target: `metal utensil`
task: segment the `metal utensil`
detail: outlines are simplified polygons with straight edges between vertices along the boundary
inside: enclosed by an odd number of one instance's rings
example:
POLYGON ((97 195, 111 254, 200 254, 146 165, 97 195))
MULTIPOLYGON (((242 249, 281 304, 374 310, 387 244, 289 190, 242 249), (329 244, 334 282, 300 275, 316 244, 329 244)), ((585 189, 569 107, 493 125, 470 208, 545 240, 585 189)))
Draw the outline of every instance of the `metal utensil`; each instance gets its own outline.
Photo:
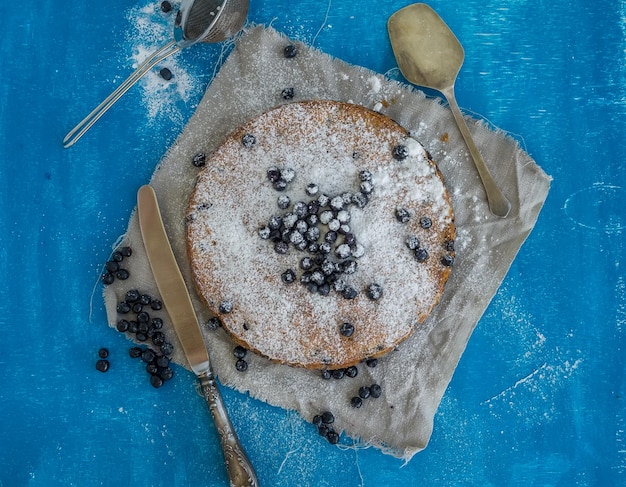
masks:
POLYGON ((75 144, 100 118, 114 104, 140 79, 154 66, 161 61, 183 49, 199 42, 212 43, 218 43, 235 35, 242 27, 246 20, 249 6, 249 0, 182 0, 176 18, 174 28, 174 39, 153 53, 114 91, 67 134, 63 140, 63 148, 68 148, 75 144))
POLYGON ((464 51, 457 38, 436 12, 426 4, 418 3, 402 8, 391 16, 388 21, 388 30, 393 51, 401 72, 407 80, 414 84, 434 89, 442 93, 448 101, 451 111, 471 154, 485 189, 490 210, 497 216, 506 217, 511 209, 511 204, 498 187, 473 140, 456 100, 454 92, 455 81, 464 59, 464 51))
POLYGON ((231 486, 236 487, 258 487, 258 482, 255 472, 240 443, 231 422, 215 380, 209 356, 187 288, 171 248, 161 216, 156 195, 152 187, 148 185, 141 187, 138 192, 138 215, 141 232, 150 265, 165 308, 171 320, 189 364, 199 381, 219 435, 231 486))

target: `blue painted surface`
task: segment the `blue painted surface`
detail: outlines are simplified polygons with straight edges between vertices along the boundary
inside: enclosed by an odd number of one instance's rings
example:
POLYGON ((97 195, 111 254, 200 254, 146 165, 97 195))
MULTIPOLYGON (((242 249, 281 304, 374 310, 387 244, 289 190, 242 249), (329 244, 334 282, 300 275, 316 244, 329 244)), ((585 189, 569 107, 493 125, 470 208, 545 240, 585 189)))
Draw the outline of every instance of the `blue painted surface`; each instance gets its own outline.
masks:
MULTIPOLYGON (((338 450, 316 436, 313 427, 296 416, 229 390, 223 391, 233 420, 265 486, 398 486, 402 485, 517 486, 626 485, 626 414, 624 403, 626 292, 624 257, 626 138, 626 6, 623 1, 468 0, 460 2, 430 2, 465 45, 466 59, 456 89, 460 105, 514 135, 555 181, 539 221, 472 337, 438 411, 430 445, 407 465, 376 450, 338 450)), ((124 230, 139 186, 144 184, 199 102, 220 53, 220 46, 199 46, 183 52, 175 59, 175 75, 190 82, 182 93, 166 89, 157 97, 152 86, 137 86, 72 149, 61 149, 62 136, 130 72, 132 50, 140 44, 137 17, 142 7, 159 5, 153 0, 60 3, 43 0, 5 3, 0 70, 0 198, 0 486, 227 485, 217 438, 202 399, 194 392, 192 375, 181 368, 165 389, 152 390, 138 364, 127 357, 127 340, 106 326, 97 279, 113 243, 124 230), (93 368, 99 346, 110 348, 112 369, 104 376, 93 368)), ((386 32, 386 18, 408 1, 295 2, 251 0, 250 21, 268 24, 350 62, 398 77, 386 32)), ((157 17, 156 41, 167 42, 171 17, 157 17)))

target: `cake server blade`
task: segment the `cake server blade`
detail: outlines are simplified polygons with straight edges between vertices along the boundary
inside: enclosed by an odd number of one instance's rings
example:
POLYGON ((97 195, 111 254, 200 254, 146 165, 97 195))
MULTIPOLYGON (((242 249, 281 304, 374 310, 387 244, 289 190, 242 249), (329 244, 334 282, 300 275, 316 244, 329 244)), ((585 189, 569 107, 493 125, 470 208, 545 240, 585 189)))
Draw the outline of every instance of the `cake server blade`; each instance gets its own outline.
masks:
POLYGON ((156 194, 152 186, 146 185, 140 188, 137 195, 139 224, 146 252, 162 301, 169 316, 189 364, 199 381, 219 435, 231 486, 235 487, 258 486, 258 481, 255 472, 242 447, 231 423, 225 406, 215 380, 208 353, 188 290, 172 250, 161 216, 156 194))

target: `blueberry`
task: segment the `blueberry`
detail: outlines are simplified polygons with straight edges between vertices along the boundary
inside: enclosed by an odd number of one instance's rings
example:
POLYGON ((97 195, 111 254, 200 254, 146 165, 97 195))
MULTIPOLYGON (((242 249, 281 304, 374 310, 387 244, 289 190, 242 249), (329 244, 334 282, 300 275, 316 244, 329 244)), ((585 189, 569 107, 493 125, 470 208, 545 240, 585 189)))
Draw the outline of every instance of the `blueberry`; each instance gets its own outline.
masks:
POLYGON ((203 153, 199 153, 195 155, 194 154, 192 161, 193 166, 200 168, 200 167, 204 167, 206 164, 206 155, 203 153))
POLYGON ((329 429, 329 430, 326 436, 327 439, 330 444, 337 444, 339 441, 339 435, 333 429, 329 429))
MULTIPOLYGON (((148 313, 143 311, 142 311, 137 314, 137 321, 140 323, 146 324, 147 323, 150 321, 150 317, 148 313)), ((147 325, 146 328, 144 331, 147 331, 147 325)))
POLYGON ((343 369, 336 369, 330 372, 333 378, 338 380, 342 379, 345 375, 345 370, 343 369))
POLYGON ((351 398, 351 406, 355 408, 361 408, 363 404, 363 402, 362 398, 358 396, 355 396, 351 398))
POLYGON ((162 329, 163 325, 164 324, 162 319, 158 317, 151 319, 151 328, 154 330, 158 330, 162 329))
POLYGON ((448 241, 444 242, 444 249, 449 252, 454 252, 455 249, 454 246, 455 243, 454 240, 446 240, 448 241))
POLYGON ((404 208, 397 208, 395 211, 395 215, 397 220, 401 223, 404 223, 408 222, 410 218, 410 214, 408 210, 404 208))
POLYGON ((171 71, 171 70, 166 67, 163 67, 159 72, 159 73, 164 80, 168 81, 172 79, 173 75, 171 71))
POLYGON ((330 292, 330 285, 327 283, 323 283, 322 285, 318 286, 317 293, 323 296, 327 296, 330 292))
POLYGON ((284 48, 283 53, 285 58, 290 59, 296 57, 298 53, 298 50, 296 46, 292 44, 291 44, 289 45, 288 45, 284 48))
POLYGON ((290 197, 286 195, 280 195, 277 200, 277 204, 279 208, 284 210, 288 208, 290 204, 290 197))
POLYGON ((355 366, 351 366, 345 369, 345 375, 350 378, 355 378, 358 374, 358 368, 355 366))
POLYGON ((174 348, 172 344, 168 342, 165 342, 160 348, 161 353, 168 356, 172 354, 174 350, 174 348))
POLYGON ((220 303, 219 308, 219 312, 225 314, 232 312, 233 308, 233 304, 230 300, 225 300, 220 303))
POLYGON ((107 348, 100 348, 98 352, 98 354, 99 358, 104 359, 105 359, 109 356, 109 352, 107 348))
POLYGON ((282 191, 286 190, 288 183, 283 179, 281 178, 274 182, 273 181, 273 186, 276 191, 282 191))
POLYGON ((317 269, 312 272, 310 278, 311 282, 312 282, 318 286, 322 285, 325 281, 325 277, 323 272, 321 270, 317 269))
POLYGON ((124 246, 119 249, 120 253, 125 257, 130 257, 132 254, 132 248, 128 246, 124 246))
POLYGON ((298 220, 298 216, 293 213, 288 213, 284 215, 283 216, 283 226, 288 229, 289 229, 293 228, 296 224, 298 220))
POLYGON ((337 215, 336 219, 342 224, 349 223, 351 219, 351 215, 349 211, 345 210, 342 210, 337 213, 337 215))
POLYGON ((103 372, 103 373, 108 371, 110 367, 110 363, 108 360, 104 359, 99 359, 96 363, 96 369, 101 372, 103 372))
POLYGON ((395 160, 401 161, 407 158, 409 154, 408 148, 404 145, 399 144, 394 147, 392 153, 395 160))
POLYGON ((360 184, 360 191, 364 194, 368 195, 372 193, 374 189, 374 187, 371 181, 365 181, 360 184))
POLYGON ((319 216, 319 221, 323 224, 328 224, 334 217, 334 215, 332 211, 327 210, 322 212, 319 216))
POLYGON ((265 240, 269 239, 272 235, 272 231, 268 226, 264 226, 259 229, 258 232, 259 237, 265 240))
POLYGON ((152 342, 154 345, 159 347, 165 344, 166 339, 164 334, 161 332, 154 332, 151 338, 152 342))
POLYGON ((332 374, 329 370, 325 369, 321 371, 321 375, 322 379, 327 380, 331 379, 332 378, 332 374))
POLYGON ((322 423, 328 425, 334 423, 335 419, 333 414, 331 412, 327 411, 322 413, 321 417, 322 419, 322 423))
POLYGON ((121 314, 126 314, 130 312, 131 311, 131 307, 127 302, 123 301, 124 302, 120 302, 117 306, 117 312, 121 314))
POLYGON ((342 296, 346 299, 350 300, 355 298, 356 297, 358 293, 356 289, 354 287, 350 286, 346 286, 344 290, 342 292, 342 296))
POLYGON ((328 254, 330 253, 332 249, 332 245, 328 242, 324 241, 326 242, 322 242, 319 246, 319 253, 322 254, 328 254))
POLYGON ((103 274, 101 279, 104 285, 109 285, 113 283, 115 279, 115 278, 114 274, 108 272, 103 274))
POLYGON ((269 181, 273 183, 278 182, 281 178, 281 171, 276 167, 270 167, 267 171, 267 176, 269 181))
POLYGON ((136 340, 142 342, 146 341, 147 339, 148 338, 146 333, 138 331, 135 335, 136 340))
POLYGON ((123 320, 119 320, 116 325, 116 329, 120 332, 125 332, 128 330, 129 326, 129 322, 127 320, 121 319, 123 320))
POLYGON ((242 145, 246 148, 250 148, 255 145, 256 141, 255 135, 247 133, 242 137, 242 145))
POLYGON ((105 266, 106 270, 110 273, 114 273, 118 271, 120 268, 119 262, 111 260, 106 262, 105 266))
POLYGON ((237 359, 235 366, 237 371, 242 372, 246 371, 248 368, 248 364, 245 360, 241 359, 239 359, 238 361, 237 359))
POLYGON ((140 297, 138 302, 143 305, 150 305, 152 301, 152 297, 150 295, 146 294, 142 294, 140 297))
POLYGON ((327 437, 328 433, 330 428, 325 424, 321 424, 318 428, 318 432, 320 436, 325 437, 327 437))
POLYGON ((170 359, 167 357, 162 355, 157 357, 155 362, 157 366, 161 368, 165 368, 169 366, 170 364, 170 359))
POLYGON ((342 273, 350 275, 355 273, 357 268, 357 263, 355 260, 349 259, 345 260, 338 264, 339 269, 342 273))
POLYGON ((163 381, 167 381, 172 379, 174 375, 174 371, 170 367, 167 367, 163 368, 158 371, 158 375, 163 381))
POLYGON ((161 301, 157 299, 153 299, 151 303, 150 304, 150 308, 153 310, 158 311, 162 309, 163 305, 162 301, 161 301))
POLYGON ((282 90, 281 95, 284 100, 289 100, 293 99, 295 95, 295 91, 293 87, 289 87, 282 90))
POLYGON ((133 321, 129 321, 128 332, 134 334, 138 332, 138 325, 137 321, 131 320, 133 321))
POLYGON ((382 286, 376 283, 373 283, 368 286, 366 293, 369 299, 373 300, 377 300, 381 298, 383 294, 383 291, 382 286))
POLYGON ((453 257, 449 255, 446 255, 441 258, 441 262, 443 266, 449 267, 453 265, 454 263, 454 257, 453 257))
POLYGON ((370 358, 366 360, 366 365, 371 368, 372 368, 376 367, 378 363, 378 359, 376 358, 370 358))
POLYGON ((207 328, 208 328, 213 331, 217 330, 221 325, 219 318, 214 316, 209 319, 206 324, 207 328))
POLYGON ((333 210, 338 211, 342 210, 344 206, 344 199, 340 196, 336 196, 330 200, 330 206, 333 210))
POLYGON ((356 159, 360 159, 360 153, 358 151, 354 151, 352 154, 352 158, 356 160, 356 159))
POLYGON ((162 12, 166 13, 170 12, 172 9, 172 5, 169 1, 165 0, 163 2, 162 0, 160 7, 162 12))
POLYGON ((142 356, 143 350, 142 348, 138 347, 131 347, 129 350, 129 354, 131 358, 139 358, 142 356))
POLYGON ((366 386, 362 386, 361 388, 360 386, 358 393, 360 398, 364 399, 368 399, 366 398, 370 397, 370 388, 366 386))
POLYGON ((376 384, 372 384, 370 387, 370 394, 372 398, 378 398, 381 396, 382 392, 380 385, 376 384))
POLYGON ((311 243, 312 243, 316 242, 319 238, 321 233, 318 227, 314 226, 312 226, 305 232, 304 236, 307 241, 311 243))
POLYGON ((316 184, 312 183, 310 183, 306 188, 306 192, 309 196, 313 196, 317 194, 319 190, 318 186, 316 184))
POLYGON ((323 424, 322 421, 322 416, 320 415, 315 415, 312 420, 312 424, 317 427, 321 426, 323 424))
POLYGON ((420 242, 417 236, 415 235, 409 235, 406 239, 405 243, 410 250, 414 250, 418 248, 420 244, 420 242))
POLYGON ((320 206, 320 202, 316 200, 312 200, 308 203, 307 207, 309 216, 315 215, 319 212, 320 206))
POLYGON ((365 207, 368 204, 369 200, 368 196, 362 192, 358 192, 352 195, 352 203, 361 209, 365 207))
POLYGON ((275 243, 274 249, 276 253, 281 254, 286 254, 288 250, 288 244, 285 242, 280 241, 282 242, 279 242, 275 243))
POLYGON ((338 236, 336 231, 332 230, 328 231, 330 232, 327 232, 324 238, 325 241, 332 244, 333 243, 337 240, 338 236))
POLYGON ((429 255, 427 250, 422 247, 418 247, 414 252, 415 257, 418 262, 423 262, 427 260, 429 255))
POLYGON ((239 345, 238 345, 234 348, 233 353, 233 354, 236 358, 241 359, 243 359, 246 355, 247 354, 247 350, 243 347, 239 345))
POLYGON ((123 254, 119 251, 117 250, 113 252, 111 259, 112 260, 116 262, 122 262, 124 258, 123 254))
POLYGON ((147 348, 142 350, 141 356, 141 360, 145 363, 150 363, 154 361, 156 357, 155 353, 152 349, 148 348, 147 348))
POLYGON ((281 173, 282 177, 285 181, 285 182, 290 183, 295 177, 295 170, 287 167, 283 169, 281 173))
POLYGON ((348 322, 345 322, 341 324, 340 329, 340 334, 343 336, 348 337, 352 336, 355 330, 355 329, 354 325, 348 322))
POLYGON ((305 202, 299 201, 295 203, 294 202, 293 212, 299 219, 304 218, 308 213, 308 206, 305 202))
POLYGON ((115 273, 115 277, 117 277, 120 281, 124 281, 130 277, 130 273, 125 269, 121 269, 115 273))
POLYGON ((312 269, 313 265, 313 260, 309 257, 303 257, 300 262, 300 268, 303 270, 308 270, 312 269))
POLYGON ((420 226, 425 229, 431 228, 432 226, 432 220, 428 217, 422 217, 420 220, 420 226))
POLYGON ((151 375, 150 380, 151 385, 155 388, 158 388, 162 387, 164 382, 162 378, 157 375, 151 375))
POLYGON ((285 284, 289 284, 295 281, 296 277, 295 273, 293 270, 289 269, 284 272, 281 275, 282 280, 285 284))
POLYGON ((327 195, 323 193, 318 197, 318 199, 317 200, 320 206, 321 207, 325 207, 329 205, 330 203, 330 197, 327 195))

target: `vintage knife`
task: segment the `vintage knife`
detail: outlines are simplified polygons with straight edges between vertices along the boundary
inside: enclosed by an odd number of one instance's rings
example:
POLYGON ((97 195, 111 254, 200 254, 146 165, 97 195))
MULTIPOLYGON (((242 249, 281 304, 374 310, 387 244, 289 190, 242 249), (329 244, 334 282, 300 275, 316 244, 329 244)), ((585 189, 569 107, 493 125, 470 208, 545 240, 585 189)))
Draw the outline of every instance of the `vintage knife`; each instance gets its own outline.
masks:
POLYGON ((208 353, 188 291, 172 250, 161 216, 155 191, 151 186, 145 185, 138 190, 138 214, 141 232, 150 265, 165 308, 170 318, 190 366, 199 381, 219 435, 231 487, 258 487, 258 481, 255 472, 240 443, 229 418, 223 401, 215 380, 208 353))

